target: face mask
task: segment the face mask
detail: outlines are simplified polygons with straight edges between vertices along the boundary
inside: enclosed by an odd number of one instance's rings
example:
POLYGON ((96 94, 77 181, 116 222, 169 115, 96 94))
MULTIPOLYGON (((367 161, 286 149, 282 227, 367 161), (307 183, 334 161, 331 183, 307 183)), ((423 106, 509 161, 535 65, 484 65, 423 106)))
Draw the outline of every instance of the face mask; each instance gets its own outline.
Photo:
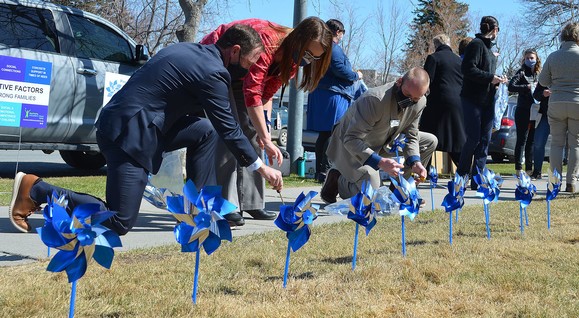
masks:
POLYGON ((233 80, 237 80, 241 79, 247 75, 248 71, 249 70, 241 66, 240 61, 240 55, 237 64, 232 64, 231 61, 227 67, 228 72, 229 72, 232 79, 233 80))
POLYGON ((415 102, 403 94, 401 87, 402 86, 401 84, 396 93, 395 98, 399 107, 402 109, 412 106, 416 104, 416 102, 415 102))
POLYGON ((526 60, 525 59, 524 64, 531 69, 533 69, 536 64, 536 61, 534 60, 526 60))

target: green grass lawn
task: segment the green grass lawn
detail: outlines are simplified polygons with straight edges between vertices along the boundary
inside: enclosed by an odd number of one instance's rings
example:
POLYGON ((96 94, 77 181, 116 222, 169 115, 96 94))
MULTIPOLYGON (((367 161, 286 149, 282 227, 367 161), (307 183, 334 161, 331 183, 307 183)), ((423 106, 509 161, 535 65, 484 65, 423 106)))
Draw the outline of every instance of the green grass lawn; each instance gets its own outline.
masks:
MULTIPOLYGON (((459 222, 454 225, 454 245, 448 244, 448 215, 441 210, 419 214, 414 222, 406 221, 407 257, 400 256, 400 217, 381 217, 369 236, 360 235, 356 271, 351 269, 354 222, 348 221, 326 225, 314 225, 311 238, 306 245, 292 255, 287 288, 281 288, 287 243, 284 233, 280 230, 237 238, 232 243, 226 242, 212 255, 201 254, 198 305, 191 304, 195 254, 181 253, 178 244, 161 247, 117 253, 111 269, 107 271, 93 262, 77 286, 76 315, 82 317, 579 317, 579 223, 578 196, 563 195, 552 202, 552 229, 546 230, 545 201, 533 201, 528 210, 530 225, 522 236, 519 230, 518 202, 491 203, 492 240, 486 239, 482 206, 468 206, 461 212, 459 222)), ((65 274, 46 272, 47 260, 24 265, 0 268, 0 317, 64 317, 68 311, 70 288, 65 274)))

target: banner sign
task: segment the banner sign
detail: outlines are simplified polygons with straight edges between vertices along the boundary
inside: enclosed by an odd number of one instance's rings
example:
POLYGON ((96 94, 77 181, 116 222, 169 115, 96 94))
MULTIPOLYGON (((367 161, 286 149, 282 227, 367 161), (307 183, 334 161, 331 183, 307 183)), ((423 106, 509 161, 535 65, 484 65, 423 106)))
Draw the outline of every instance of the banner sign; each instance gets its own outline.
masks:
POLYGON ((47 122, 52 67, 52 63, 5 56, 0 56, 0 126, 32 128, 46 128, 47 122))

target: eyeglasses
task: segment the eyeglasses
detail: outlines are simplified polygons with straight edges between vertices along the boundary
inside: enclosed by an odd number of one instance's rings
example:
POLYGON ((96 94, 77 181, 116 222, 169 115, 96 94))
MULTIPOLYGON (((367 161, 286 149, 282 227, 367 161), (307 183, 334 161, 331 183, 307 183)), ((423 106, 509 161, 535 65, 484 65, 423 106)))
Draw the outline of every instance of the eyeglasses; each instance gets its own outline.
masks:
POLYGON ((303 59, 309 64, 313 62, 321 59, 321 56, 314 56, 309 50, 305 50, 304 52, 303 59))
POLYGON ((338 32, 343 32, 341 33, 345 34, 345 30, 338 30, 338 32))

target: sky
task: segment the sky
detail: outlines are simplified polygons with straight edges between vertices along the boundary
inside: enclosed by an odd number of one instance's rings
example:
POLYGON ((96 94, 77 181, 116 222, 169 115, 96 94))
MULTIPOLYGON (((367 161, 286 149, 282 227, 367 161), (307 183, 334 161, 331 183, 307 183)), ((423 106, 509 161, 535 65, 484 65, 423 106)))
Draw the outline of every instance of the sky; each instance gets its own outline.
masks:
MULTIPOLYGON (((294 0, 229 0, 230 7, 227 14, 220 15, 211 23, 215 26, 207 26, 213 30, 217 25, 237 20, 249 18, 259 18, 269 20, 285 26, 293 26, 294 0)), ((332 18, 347 19, 343 9, 337 13, 335 3, 348 3, 354 8, 356 16, 360 19, 370 16, 376 10, 378 2, 381 1, 386 11, 390 9, 393 1, 403 12, 403 16, 407 18, 408 25, 413 19, 412 11, 419 2, 415 0, 301 0, 308 4, 305 16, 317 16, 324 20, 332 18)), ((469 35, 473 36, 478 27, 478 23, 483 15, 491 15, 496 17, 500 23, 509 19, 514 16, 519 16, 523 13, 524 7, 519 0, 462 0, 469 5, 469 19, 474 22, 469 35)), ((366 48, 355 60, 351 60, 355 67, 364 68, 371 67, 374 58, 372 46, 377 47, 379 42, 371 37, 376 33, 372 29, 372 19, 370 19, 369 28, 365 42, 366 48)))

